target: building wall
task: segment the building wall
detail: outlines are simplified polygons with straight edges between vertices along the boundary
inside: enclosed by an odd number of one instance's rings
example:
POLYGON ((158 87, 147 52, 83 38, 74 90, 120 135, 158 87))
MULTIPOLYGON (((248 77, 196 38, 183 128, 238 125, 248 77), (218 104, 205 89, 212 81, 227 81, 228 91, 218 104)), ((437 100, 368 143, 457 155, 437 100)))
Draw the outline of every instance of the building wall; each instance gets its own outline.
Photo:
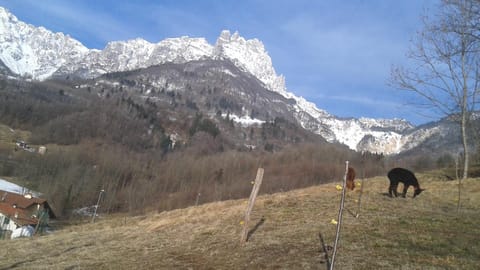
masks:
POLYGON ((17 227, 15 223, 9 218, 0 213, 0 229, 3 230, 8 230, 12 231, 16 229, 17 227))
POLYGON ((27 216, 32 217, 30 216, 35 215, 37 217, 40 212, 44 210, 44 209, 43 205, 35 203, 36 204, 33 204, 24 210, 27 215, 27 216))

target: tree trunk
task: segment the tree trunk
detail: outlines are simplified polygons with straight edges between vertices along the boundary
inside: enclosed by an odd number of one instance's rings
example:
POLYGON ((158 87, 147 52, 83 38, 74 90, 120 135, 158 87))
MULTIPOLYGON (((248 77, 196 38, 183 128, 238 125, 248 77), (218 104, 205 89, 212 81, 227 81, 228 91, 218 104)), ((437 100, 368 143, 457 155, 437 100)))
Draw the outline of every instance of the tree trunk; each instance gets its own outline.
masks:
POLYGON ((467 47, 465 43, 465 38, 462 33, 462 58, 461 56, 462 65, 461 70, 462 68, 463 86, 463 91, 461 109, 461 130, 462 142, 464 153, 464 164, 463 179, 466 179, 468 177, 469 157, 468 147, 467 140, 467 129, 466 131, 468 121, 467 117, 469 117, 467 104, 468 92, 468 82, 467 78, 468 74, 465 65, 467 60, 466 59, 467 47))
POLYGON ((462 113, 461 128, 462 144, 464 153, 463 158, 464 156, 464 164, 463 175, 463 179, 466 179, 468 176, 469 161, 469 157, 467 141, 466 124, 467 126, 467 117, 466 113, 462 113))

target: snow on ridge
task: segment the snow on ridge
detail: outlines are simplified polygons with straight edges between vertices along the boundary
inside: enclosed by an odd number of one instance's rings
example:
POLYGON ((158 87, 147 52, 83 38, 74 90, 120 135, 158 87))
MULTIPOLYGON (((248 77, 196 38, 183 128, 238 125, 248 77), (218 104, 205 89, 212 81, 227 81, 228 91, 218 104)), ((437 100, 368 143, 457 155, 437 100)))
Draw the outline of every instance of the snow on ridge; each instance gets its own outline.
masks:
POLYGON ((36 79, 46 79, 56 72, 60 74, 66 74, 81 70, 90 73, 89 77, 94 77, 108 72, 123 71, 159 64, 170 61, 179 62, 184 62, 201 59, 202 57, 217 58, 228 58, 238 67, 252 74, 265 84, 267 88, 297 102, 296 110, 304 110, 314 118, 324 117, 327 113, 319 109, 312 103, 287 91, 285 84, 285 78, 276 74, 270 57, 261 41, 255 38, 247 40, 240 36, 238 32, 231 33, 227 30, 222 31, 214 46, 210 45, 205 38, 193 38, 186 36, 165 39, 157 43, 152 43, 140 38, 124 41, 113 41, 108 43, 103 50, 90 50, 77 41, 61 33, 52 33, 44 28, 26 24, 20 21, 12 14, 2 8, 0 14, 0 31, 13 35, 0 46, 0 58, 11 71, 20 75, 29 75, 36 79), (56 40, 65 40, 54 46, 54 50, 45 50, 56 40), (38 32, 40 35, 30 36, 30 32, 38 32), (75 57, 65 57, 68 53, 75 57), (30 38, 32 42, 24 42, 30 38), (27 29, 22 32, 18 29, 27 29), (67 42, 72 44, 66 47, 67 42), (61 49, 67 47, 67 51, 61 49))
POLYGON ((339 119, 320 109, 313 103, 288 91, 285 85, 285 80, 283 76, 278 76, 273 67, 271 59, 265 49, 262 42, 256 39, 246 40, 236 32, 232 35, 228 30, 223 30, 217 40, 215 47, 216 53, 232 60, 236 65, 252 74, 265 84, 268 89, 277 93, 288 99, 293 99, 296 103, 292 108, 298 121, 304 128, 313 127, 315 132, 320 132, 318 126, 328 126, 333 133, 333 136, 328 136, 327 140, 333 141, 337 141, 346 145, 353 150, 358 150, 359 144, 365 136, 372 136, 377 141, 382 141, 372 151, 386 154, 397 153, 404 143, 401 139, 402 136, 398 133, 413 128, 411 124, 405 120, 401 119, 380 119, 364 118, 347 120, 339 119), (370 129, 379 128, 387 129, 387 131, 375 131, 370 129), (308 114, 311 118, 305 118, 302 113, 308 114), (311 121, 317 122, 318 125, 308 123, 311 121))
POLYGON ((414 127, 411 123, 404 119, 398 118, 389 119, 375 118, 371 118, 361 117, 357 119, 357 120, 364 125, 369 128, 375 127, 392 128, 396 130, 397 131, 403 131, 405 130, 414 128, 414 127))
POLYGON ((15 16, 0 6, 0 60, 13 72, 23 76, 27 75, 37 79, 44 79, 50 76, 62 65, 67 62, 73 61, 81 57, 89 50, 79 42, 69 36, 62 33, 54 33, 42 27, 36 27, 18 20, 15 16))
MULTIPOLYGON (((226 68, 221 67, 223 68, 212 68, 211 70, 221 73, 223 73, 229 76, 233 77, 237 77, 237 74, 234 74, 230 69, 226 68)), ((244 93, 239 93, 242 94, 244 93)))
POLYGON ((295 100, 297 104, 296 106, 297 110, 303 110, 314 118, 316 119, 328 117, 332 117, 329 113, 324 110, 320 109, 313 103, 306 100, 305 98, 296 96, 293 94, 289 93, 294 100, 295 100))
MULTIPOLYGON (((398 132, 405 130, 405 126, 398 127, 389 120, 379 119, 381 120, 367 118, 355 119, 338 119, 334 117, 321 119, 322 124, 326 126, 334 133, 334 137, 327 140, 331 142, 336 141, 344 144, 354 151, 362 151, 366 150, 372 152, 387 154, 393 154, 398 153, 403 150, 405 145, 408 141, 398 132), (381 127, 389 129, 389 130, 382 131, 372 130, 372 127, 381 127)), ((403 123, 408 128, 407 121, 399 119, 393 119, 393 123, 403 123)))
MULTIPOLYGON (((87 77, 94 77, 108 72, 123 71, 151 66, 167 62, 186 62, 205 58, 220 59, 225 58, 231 60, 237 67, 254 75, 270 90, 296 102, 290 107, 298 122, 305 128, 322 135, 330 141, 338 141, 345 144, 352 149, 357 150, 359 144, 365 136, 370 135, 377 141, 378 152, 389 152, 403 146, 393 147, 400 133, 413 128, 413 125, 402 119, 379 119, 363 118, 350 120, 339 119, 318 108, 315 104, 286 90, 285 77, 277 74, 273 66, 272 61, 262 42, 256 38, 248 40, 240 36, 238 32, 231 33, 227 30, 223 30, 214 45, 209 44, 205 38, 194 38, 186 36, 165 39, 157 43, 152 43, 140 38, 124 41, 110 41, 103 50, 88 49, 76 40, 62 33, 54 33, 42 27, 37 27, 23 23, 5 9, 0 6, 0 60, 13 72, 20 75, 28 75, 36 79, 43 80, 54 74, 69 74, 78 72, 87 77), (388 146, 378 143, 381 139, 390 142, 388 146)), ((262 124, 261 120, 231 115, 232 120, 243 125, 262 124)), ((224 70, 226 74, 232 75, 230 71, 224 70)), ((408 142, 401 140, 402 145, 408 142)))
POLYGON ((256 38, 247 40, 240 36, 238 32, 231 34, 229 30, 223 30, 216 42, 215 47, 215 55, 218 57, 225 57, 231 60, 236 65, 249 72, 255 76, 266 85, 268 89, 279 93, 285 96, 286 92, 284 76, 277 76, 271 60, 262 42, 256 38))

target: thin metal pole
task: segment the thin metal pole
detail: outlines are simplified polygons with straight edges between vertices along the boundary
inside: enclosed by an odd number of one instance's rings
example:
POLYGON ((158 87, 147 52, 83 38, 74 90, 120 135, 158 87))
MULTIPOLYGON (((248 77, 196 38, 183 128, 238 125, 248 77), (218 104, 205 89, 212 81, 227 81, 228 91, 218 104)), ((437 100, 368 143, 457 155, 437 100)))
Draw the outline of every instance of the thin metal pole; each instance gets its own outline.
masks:
POLYGON ((95 219, 97 212, 97 211, 99 207, 99 205, 102 195, 105 191, 102 189, 99 194, 98 200, 97 201, 97 205, 96 203, 94 213, 92 219, 92 223, 96 222, 95 221, 95 219))
POLYGON ((201 197, 201 193, 199 191, 196 197, 195 207, 196 206, 198 206, 200 195, 201 197))
POLYGON ((348 171, 348 167, 349 161, 346 161, 346 167, 344 177, 343 179, 342 194, 339 212, 338 215, 338 220, 336 230, 336 235, 334 245, 332 258, 330 266, 330 270, 334 269, 335 260, 340 233, 340 231, 342 220, 344 206, 346 189, 346 179, 348 171))

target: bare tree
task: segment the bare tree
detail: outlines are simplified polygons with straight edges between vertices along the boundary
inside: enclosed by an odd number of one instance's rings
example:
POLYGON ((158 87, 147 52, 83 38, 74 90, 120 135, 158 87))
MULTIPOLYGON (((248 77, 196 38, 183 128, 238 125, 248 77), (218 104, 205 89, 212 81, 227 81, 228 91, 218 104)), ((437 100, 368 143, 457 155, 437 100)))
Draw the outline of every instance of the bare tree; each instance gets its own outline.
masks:
POLYGON ((464 163, 463 179, 468 177, 469 158, 467 128, 472 113, 478 105, 479 81, 480 76, 479 72, 480 58, 479 52, 480 44, 480 34, 479 20, 480 0, 442 0, 438 12, 434 18, 424 17, 424 29, 418 33, 407 56, 413 63, 412 68, 392 67, 391 84, 402 90, 411 91, 420 97, 417 104, 433 110, 437 113, 453 117, 460 124, 464 163))

